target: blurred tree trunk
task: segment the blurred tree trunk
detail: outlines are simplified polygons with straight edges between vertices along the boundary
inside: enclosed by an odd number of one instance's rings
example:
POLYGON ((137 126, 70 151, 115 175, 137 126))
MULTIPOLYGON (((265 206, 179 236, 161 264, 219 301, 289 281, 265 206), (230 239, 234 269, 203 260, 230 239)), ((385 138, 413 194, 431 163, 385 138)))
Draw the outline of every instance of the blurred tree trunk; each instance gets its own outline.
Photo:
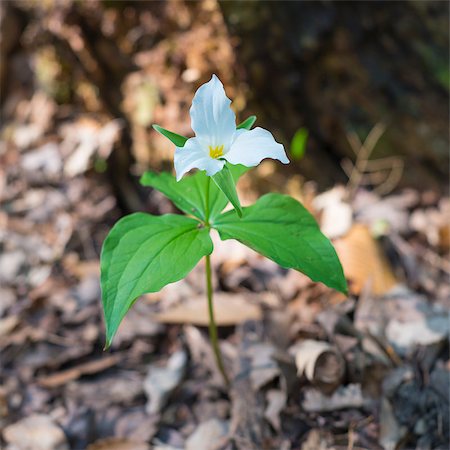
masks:
POLYGON ((347 132, 353 130, 363 139, 378 121, 386 124, 386 132, 377 145, 374 156, 398 155, 405 158, 404 183, 418 187, 441 187, 447 184, 448 177, 449 25, 448 2, 329 2, 321 1, 275 2, 225 1, 220 3, 229 31, 237 40, 238 59, 251 87, 248 109, 256 113, 261 121, 280 129, 287 143, 298 128, 307 127, 311 137, 305 157, 299 164, 301 172, 327 184, 346 179, 338 164, 344 157, 355 158, 347 139, 347 132))

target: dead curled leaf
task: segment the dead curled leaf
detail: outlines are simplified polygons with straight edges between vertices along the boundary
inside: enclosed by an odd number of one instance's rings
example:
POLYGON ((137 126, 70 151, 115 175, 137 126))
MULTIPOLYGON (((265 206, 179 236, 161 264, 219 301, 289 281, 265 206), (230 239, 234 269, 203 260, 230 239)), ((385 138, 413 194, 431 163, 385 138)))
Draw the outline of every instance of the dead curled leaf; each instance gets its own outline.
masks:
POLYGON ((338 350, 326 342, 322 342, 313 340, 304 340, 290 349, 291 354, 295 355, 295 361, 299 377, 304 376, 322 390, 330 393, 340 385, 345 371, 345 362, 338 350))

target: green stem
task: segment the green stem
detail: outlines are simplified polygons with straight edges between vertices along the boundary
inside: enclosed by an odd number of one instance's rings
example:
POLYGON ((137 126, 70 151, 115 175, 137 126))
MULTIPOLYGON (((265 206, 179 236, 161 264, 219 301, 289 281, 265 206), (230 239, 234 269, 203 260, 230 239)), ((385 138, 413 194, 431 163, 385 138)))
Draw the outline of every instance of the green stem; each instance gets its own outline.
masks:
POLYGON ((205 257, 206 261, 206 270, 207 292, 208 305, 209 317, 209 335, 218 368, 222 375, 226 385, 229 385, 230 383, 229 379, 225 370, 219 345, 217 329, 214 316, 213 299, 213 294, 211 277, 211 273, 210 254, 205 257))
MULTIPOLYGON (((209 335, 218 368, 222 375, 227 386, 229 386, 230 382, 225 369, 219 345, 217 328, 214 315, 212 279, 211 268, 210 255, 205 255, 205 264, 206 282, 208 306, 209 318, 209 335)), ((205 198, 206 202, 205 209, 205 225, 210 229, 209 218, 209 201, 210 181, 210 177, 208 177, 206 189, 206 194, 205 198)))
POLYGON ((209 203, 210 191, 210 187, 211 179, 208 175, 207 178, 206 190, 205 199, 205 224, 207 228, 210 228, 209 220, 210 212, 209 203))

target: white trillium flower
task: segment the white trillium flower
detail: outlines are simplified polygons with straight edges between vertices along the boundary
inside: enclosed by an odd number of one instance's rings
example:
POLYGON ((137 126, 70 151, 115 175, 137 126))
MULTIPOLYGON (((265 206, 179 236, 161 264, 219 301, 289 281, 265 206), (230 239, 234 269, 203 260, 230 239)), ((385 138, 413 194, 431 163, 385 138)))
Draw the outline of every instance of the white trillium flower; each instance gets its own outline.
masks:
POLYGON ((277 143, 270 132, 260 127, 250 130, 236 129, 236 117, 230 106, 231 100, 226 96, 223 85, 216 75, 213 75, 210 81, 200 86, 195 95, 190 109, 191 123, 195 136, 187 140, 184 147, 177 147, 175 153, 174 160, 177 182, 188 172, 194 168, 206 171, 207 175, 212 176, 221 170, 227 161, 232 164, 241 164, 248 167, 256 166, 265 158, 277 159, 286 165, 289 161, 282 144, 277 143))

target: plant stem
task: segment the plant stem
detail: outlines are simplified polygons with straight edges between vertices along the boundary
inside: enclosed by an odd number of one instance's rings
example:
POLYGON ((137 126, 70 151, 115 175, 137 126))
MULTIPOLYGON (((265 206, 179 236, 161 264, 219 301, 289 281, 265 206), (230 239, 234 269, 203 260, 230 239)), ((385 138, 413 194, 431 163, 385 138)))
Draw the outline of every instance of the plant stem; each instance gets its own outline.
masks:
MULTIPOLYGON (((219 345, 217 329, 214 316, 213 296, 212 279, 211 268, 210 255, 205 255, 205 267, 206 281, 207 295, 209 318, 209 335, 218 368, 227 386, 229 386, 230 382, 225 369, 219 345)), ((205 224, 208 229, 210 228, 209 219, 209 201, 210 181, 210 177, 208 177, 207 182, 205 199, 206 203, 205 208, 205 224)))
POLYGON ((208 304, 209 318, 209 335, 218 368, 221 373, 227 386, 231 385, 229 379, 225 370, 219 345, 217 329, 214 316, 213 299, 213 295, 211 275, 211 270, 210 255, 205 256, 206 264, 206 271, 207 293, 208 304))
POLYGON ((208 229, 210 228, 209 220, 210 212, 209 203, 210 191, 210 187, 211 179, 208 175, 207 180, 205 198, 205 224, 208 229))

